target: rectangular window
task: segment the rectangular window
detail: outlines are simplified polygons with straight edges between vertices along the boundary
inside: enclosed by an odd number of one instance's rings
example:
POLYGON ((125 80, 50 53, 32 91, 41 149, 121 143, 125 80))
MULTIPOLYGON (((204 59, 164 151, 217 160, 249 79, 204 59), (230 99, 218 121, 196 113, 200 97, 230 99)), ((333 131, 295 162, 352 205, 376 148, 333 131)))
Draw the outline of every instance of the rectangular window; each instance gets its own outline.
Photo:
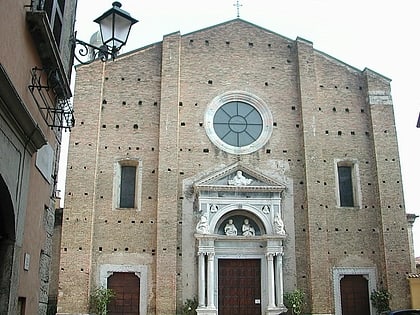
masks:
POLYGON ((56 40, 57 46, 60 47, 61 34, 63 21, 64 10, 65 4, 65 0, 46 0, 44 4, 44 9, 48 16, 53 33, 56 40))
POLYGON ((120 195, 119 208, 135 208, 136 184, 136 176, 137 166, 129 166, 121 165, 121 176, 120 191, 120 195))
POLYGON ((114 161, 113 197, 113 209, 133 209, 140 210, 141 206, 142 161, 138 159, 122 159, 114 161))
POLYGON ((339 190, 340 206, 343 207, 354 207, 354 196, 353 192, 352 167, 350 166, 338 166, 338 172, 339 190))

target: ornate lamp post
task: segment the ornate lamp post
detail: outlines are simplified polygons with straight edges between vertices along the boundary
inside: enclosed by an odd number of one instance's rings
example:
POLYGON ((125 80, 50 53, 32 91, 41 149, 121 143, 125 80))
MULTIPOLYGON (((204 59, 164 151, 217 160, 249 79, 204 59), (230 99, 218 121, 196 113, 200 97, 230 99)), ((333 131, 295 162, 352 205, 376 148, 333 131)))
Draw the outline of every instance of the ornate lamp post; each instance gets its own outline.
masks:
POLYGON ((121 9, 121 3, 116 1, 112 5, 113 7, 93 21, 99 24, 101 36, 102 46, 98 47, 75 38, 73 39, 75 48, 75 59, 82 64, 88 64, 99 58, 105 62, 109 57, 113 60, 115 59, 119 50, 126 44, 132 25, 139 21, 131 17, 129 13, 121 9), (92 57, 86 61, 84 59, 88 54, 92 57), (78 45, 82 46, 78 50, 78 45))

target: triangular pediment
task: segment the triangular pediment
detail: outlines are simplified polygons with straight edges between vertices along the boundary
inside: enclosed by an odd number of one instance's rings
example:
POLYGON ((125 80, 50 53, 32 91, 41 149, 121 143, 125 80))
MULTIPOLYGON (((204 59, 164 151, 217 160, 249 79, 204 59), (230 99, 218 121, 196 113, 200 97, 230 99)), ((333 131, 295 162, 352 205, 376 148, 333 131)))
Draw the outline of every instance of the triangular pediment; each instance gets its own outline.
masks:
POLYGON ((231 20, 226 21, 200 29, 194 31, 183 35, 184 36, 199 35, 197 34, 209 32, 212 34, 219 34, 215 30, 219 31, 224 29, 228 29, 231 31, 242 32, 246 29, 252 29, 253 32, 261 32, 261 35, 270 34, 287 41, 291 43, 293 40, 285 36, 248 21, 240 18, 236 18, 231 20))
POLYGON ((239 163, 236 163, 216 172, 203 178, 195 183, 194 187, 196 191, 209 190, 217 190, 224 191, 228 190, 245 191, 257 190, 274 191, 280 191, 284 190, 285 186, 279 182, 257 171, 247 167, 239 163))

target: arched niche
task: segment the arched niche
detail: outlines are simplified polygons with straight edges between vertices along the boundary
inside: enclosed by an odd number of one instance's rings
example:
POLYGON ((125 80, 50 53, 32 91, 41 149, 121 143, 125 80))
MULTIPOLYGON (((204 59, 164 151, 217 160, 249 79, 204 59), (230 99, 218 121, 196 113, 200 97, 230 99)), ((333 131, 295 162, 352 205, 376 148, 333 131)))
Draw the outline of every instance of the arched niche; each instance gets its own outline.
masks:
POLYGON ((233 219, 234 224, 238 230, 238 235, 241 235, 240 231, 243 223, 245 219, 248 219, 250 224, 255 228, 255 235, 260 235, 271 234, 272 230, 271 223, 268 221, 266 216, 261 216, 257 208, 247 205, 242 206, 242 209, 238 209, 235 205, 230 205, 220 210, 211 220, 210 224, 210 233, 222 235, 224 234, 224 227, 229 219, 233 219))

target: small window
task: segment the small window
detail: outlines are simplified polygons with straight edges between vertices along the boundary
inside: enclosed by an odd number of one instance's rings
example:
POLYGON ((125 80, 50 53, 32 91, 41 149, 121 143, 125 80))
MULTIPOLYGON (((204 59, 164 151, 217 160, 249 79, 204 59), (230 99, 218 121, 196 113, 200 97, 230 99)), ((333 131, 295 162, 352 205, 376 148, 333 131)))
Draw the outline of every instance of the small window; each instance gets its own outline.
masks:
POLYGON ((337 205, 340 207, 355 207, 360 208, 361 193, 359 184, 358 165, 357 161, 345 160, 336 161, 336 180, 337 184, 336 187, 337 205))
POLYGON ((136 180, 136 166, 121 166, 121 172, 120 195, 120 208, 135 208, 135 202, 136 180))
POLYGON ((140 208, 141 166, 141 162, 137 160, 120 160, 115 162, 114 169, 114 207, 118 209, 127 209, 140 208))
POLYGON ((338 166, 339 189, 340 202, 340 206, 343 207, 353 207, 354 205, 353 189, 352 176, 352 167, 350 166, 338 166))

